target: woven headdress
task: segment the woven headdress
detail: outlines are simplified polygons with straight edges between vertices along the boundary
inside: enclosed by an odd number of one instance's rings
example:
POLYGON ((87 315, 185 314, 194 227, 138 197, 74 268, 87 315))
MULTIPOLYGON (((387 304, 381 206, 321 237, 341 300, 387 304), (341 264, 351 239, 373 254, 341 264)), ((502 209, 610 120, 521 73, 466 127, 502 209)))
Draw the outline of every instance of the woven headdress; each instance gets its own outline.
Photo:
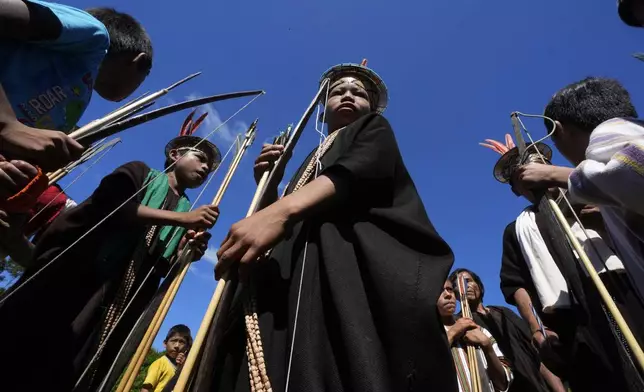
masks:
POLYGON ((379 113, 383 113, 387 106, 388 102, 388 90, 382 78, 375 72, 366 66, 368 61, 364 59, 361 64, 349 63, 345 63, 337 65, 327 70, 322 76, 320 80, 320 85, 324 79, 329 78, 332 83, 341 78, 348 76, 354 76, 363 81, 369 95, 371 108, 379 113))
MULTIPOLYGON (((478 143, 482 146, 489 148, 502 155, 495 165, 493 174, 496 180, 503 183, 509 183, 515 169, 529 161, 529 155, 523 159, 520 155, 519 152, 510 134, 505 134, 505 144, 494 140, 488 139, 485 140, 486 143, 478 143)), ((550 147, 543 143, 537 143, 536 146, 543 157, 548 161, 550 161, 552 157, 552 151, 550 147)))
POLYGON ((180 130, 179 136, 171 140, 165 147, 165 153, 166 157, 169 157, 172 150, 186 149, 196 149, 203 152, 208 156, 210 164, 210 170, 213 171, 218 167, 221 162, 221 155, 218 148, 214 144, 207 140, 193 135, 197 128, 201 125, 208 114, 207 112, 202 114, 197 120, 193 122, 193 118, 197 110, 193 110, 186 118, 180 130))

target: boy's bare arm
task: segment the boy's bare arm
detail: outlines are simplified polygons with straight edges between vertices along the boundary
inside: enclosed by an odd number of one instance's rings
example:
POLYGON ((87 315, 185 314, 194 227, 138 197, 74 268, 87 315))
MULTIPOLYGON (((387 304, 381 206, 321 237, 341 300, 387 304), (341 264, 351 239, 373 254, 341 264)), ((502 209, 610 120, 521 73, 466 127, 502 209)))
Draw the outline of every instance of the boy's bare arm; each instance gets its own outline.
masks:
POLYGON ((136 223, 147 225, 158 225, 163 226, 167 225, 174 226, 179 226, 194 229, 208 229, 212 227, 218 218, 219 213, 218 208, 210 205, 205 205, 189 212, 177 212, 151 208, 143 205, 138 205, 136 212, 136 223))
POLYGON ((517 308, 519 312, 522 317, 528 324, 532 333, 539 331, 539 324, 537 320, 531 310, 530 306, 532 302, 530 297, 528 293, 525 289, 521 288, 514 293, 514 299, 516 303, 517 308))
POLYGON ((0 39, 25 40, 35 41, 40 40, 53 40, 58 38, 62 31, 62 25, 60 21, 51 10, 38 4, 31 3, 21 0, 0 0, 0 39))
MULTIPOLYGON (((84 149, 81 145, 61 132, 39 130, 21 124, 17 119, 10 102, 0 83, 0 147, 0 154, 7 154, 13 159, 23 159, 42 167, 46 171, 58 169, 73 160, 78 158, 84 149)), ((0 0, 0 40, 16 40, 23 41, 54 40, 58 38, 62 31, 62 24, 50 9, 41 5, 20 0, 0 0)))
POLYGON ((141 388, 141 392, 153 392, 153 387, 151 385, 147 384, 145 385, 141 388))
MULTIPOLYGON (((80 144, 62 132, 37 129, 29 127, 19 122, 13 110, 9 100, 0 83, 0 154, 12 159, 21 159, 41 167, 45 171, 55 170, 62 167, 69 162, 80 157, 85 148, 80 144)), ((5 0, 0 0, 0 10, 2 5, 5 0)))
POLYGON ((215 270, 217 280, 236 261, 243 263, 248 263, 255 260, 284 236, 288 227, 308 217, 327 211, 341 200, 347 192, 343 183, 323 174, 296 192, 289 195, 239 222, 232 226, 217 255, 219 260, 215 270))

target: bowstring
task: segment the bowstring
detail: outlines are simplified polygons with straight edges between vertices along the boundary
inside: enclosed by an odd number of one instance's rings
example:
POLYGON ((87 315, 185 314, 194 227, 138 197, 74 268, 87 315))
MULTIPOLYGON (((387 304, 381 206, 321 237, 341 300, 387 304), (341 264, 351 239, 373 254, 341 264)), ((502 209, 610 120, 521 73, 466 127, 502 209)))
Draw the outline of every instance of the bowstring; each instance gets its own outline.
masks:
POLYGON ((37 212, 27 223, 30 223, 52 204, 52 203, 58 199, 58 197, 65 193, 70 187, 82 177, 94 166, 113 148, 119 143, 121 142, 120 139, 114 139, 118 141, 111 145, 107 146, 101 155, 86 168, 77 176, 64 188, 48 203, 37 212))
MULTIPOLYGON (((143 191, 158 178, 163 175, 164 175, 178 163, 185 156, 181 156, 156 176, 148 181, 137 191, 87 231, 55 257, 17 287, 0 300, 0 305, 1 305, 28 283, 36 277, 43 271, 59 259, 83 239, 132 200, 143 191)), ((196 148, 213 135, 233 118, 247 107, 263 94, 261 94, 256 96, 234 113, 212 131, 205 136, 197 143, 192 147, 196 148)))
MULTIPOLYGON (((531 143, 525 150, 520 162, 524 160, 526 154, 530 151, 536 152, 543 164, 548 164, 545 158, 538 149, 537 144, 546 140, 552 136, 556 130, 557 126, 555 120, 546 116, 542 115, 525 114, 520 112, 514 112, 519 115, 517 118, 521 126, 531 143), (551 122, 552 124, 552 129, 547 135, 535 142, 530 133, 519 116, 523 116, 531 118, 541 118, 551 122)), ((561 188, 557 187, 560 199, 565 201, 576 222, 582 230, 587 240, 585 243, 590 243, 591 246, 596 255, 598 260, 600 260, 606 270, 609 271, 608 267, 602 257, 598 249, 588 233, 581 220, 573 208, 571 203, 566 194, 561 188)))
MULTIPOLYGON (((520 112, 514 112, 518 115, 517 118, 521 126, 531 143, 523 154, 526 154, 531 147, 537 153, 543 164, 547 164, 546 160, 538 149, 537 144, 551 137, 556 130, 557 126, 555 120, 544 115, 525 114, 520 112), (549 134, 542 138, 534 142, 530 133, 519 116, 524 116, 530 118, 542 118, 552 123, 552 128, 549 134)), ((561 188, 557 187, 559 194, 559 198, 565 201, 576 222, 581 229, 586 239, 585 243, 589 243, 594 252, 604 268, 607 274, 611 271, 603 258, 596 245, 592 240, 578 215, 573 208, 571 203, 566 194, 561 188)), ((621 330, 616 323, 610 329, 615 338, 621 345, 631 366, 637 368, 633 360, 631 351, 627 344, 622 340, 618 334, 622 334, 621 330)), ((601 303, 602 310, 611 325, 612 317, 605 307, 604 303, 601 303)), ((644 382, 639 372, 636 372, 636 376, 640 382, 644 382)), ((614 278, 609 275, 605 275, 611 282, 614 278)), ((573 253, 579 260, 579 256, 573 248, 573 253)), ((525 157, 522 157, 521 163, 525 157)), ((570 240, 567 240, 570 246, 570 240)), ((620 257, 620 262, 623 263, 620 257)))
MULTIPOLYGON (((298 287, 298 291, 293 329, 287 369, 285 392, 288 392, 291 372, 293 355, 295 342, 302 291, 304 274, 306 262, 310 231, 310 225, 307 225, 306 239, 303 251, 303 256, 302 267, 298 287)), ((329 92, 330 90, 330 82, 327 85, 324 104, 324 110, 322 114, 322 122, 320 125, 320 107, 323 106, 318 104, 316 116, 315 131, 320 135, 319 144, 315 155, 316 163, 316 167, 313 179, 318 178, 320 168, 321 170, 320 152, 327 137, 324 133, 329 92)))
MULTIPOLYGON (((162 251, 161 253, 140 284, 115 322, 113 327, 107 335, 88 364, 83 372, 78 379, 75 388, 76 388, 92 365, 98 358, 121 320, 127 312, 140 291, 144 286, 162 257, 163 253, 162 251)), ((202 196, 221 167, 221 163, 213 172, 192 204, 189 211, 192 211, 202 196)), ((222 159, 222 164, 235 146, 236 140, 235 139, 222 159)), ((174 230, 170 240, 166 243, 165 248, 167 248, 177 234, 177 230, 174 230)), ((174 270, 176 263, 169 268, 164 280, 167 279, 174 270)), ((184 256, 187 251, 187 243, 182 250, 177 260, 184 256)), ((113 368, 112 366, 106 375, 108 375, 112 372, 113 368)), ((128 336, 125 341, 130 337, 134 330, 133 329, 128 336)))

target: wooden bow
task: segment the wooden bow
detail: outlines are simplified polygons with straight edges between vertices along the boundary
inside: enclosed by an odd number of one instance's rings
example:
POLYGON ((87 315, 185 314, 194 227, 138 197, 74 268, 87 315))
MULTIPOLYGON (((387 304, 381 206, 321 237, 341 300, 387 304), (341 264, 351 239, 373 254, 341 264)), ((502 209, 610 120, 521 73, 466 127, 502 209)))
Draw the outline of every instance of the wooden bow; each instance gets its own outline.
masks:
MULTIPOLYGON (((218 307, 223 298, 231 298, 234 291, 236 280, 228 272, 218 282, 195 339, 182 370, 174 390, 176 392, 184 392, 187 387, 192 376, 197 359, 201 356, 203 347, 212 324, 216 320, 213 329, 220 335, 225 324, 225 320, 229 309, 218 307)), ((285 145, 283 153, 275 163, 272 169, 264 172, 260 180, 246 216, 252 215, 259 207, 267 196, 267 190, 278 186, 279 179, 276 174, 283 171, 301 135, 317 105, 330 84, 329 79, 325 79, 321 84, 318 91, 293 131, 285 145)), ((230 301, 224 300, 224 303, 230 304, 230 301)), ((230 271, 235 269, 231 267, 230 271)))
MULTIPOLYGON (((181 271, 174 280, 162 301, 150 324, 148 329, 126 371, 116 392, 122 392, 129 391, 139 372, 145 358, 162 324, 187 273, 193 258, 194 248, 190 246, 186 246, 182 252, 177 262, 180 265, 181 271)), ((248 149, 252 144, 256 135, 256 128, 258 120, 256 119, 251 125, 246 133, 223 181, 211 204, 215 206, 219 205, 241 160, 248 149)), ((190 135, 192 130, 196 129, 205 116, 204 113, 193 125, 192 120, 193 113, 186 120, 183 125, 181 131, 181 135, 190 135)))
MULTIPOLYGON (((628 346, 640 368, 644 373, 644 353, 623 316, 619 310, 584 249, 573 232, 566 217, 557 203, 547 191, 541 198, 540 207, 547 211, 551 211, 569 243, 576 252, 583 267, 591 279, 607 309, 614 319, 622 333, 628 346)), ((523 114, 514 111, 511 116, 514 132, 517 137, 518 148, 521 154, 527 152, 526 160, 530 161, 530 156, 536 157, 542 164, 549 164, 547 160, 543 157, 536 144, 531 141, 530 145, 523 144, 522 129, 528 132, 521 124, 518 116, 523 114)), ((575 218, 587 237, 589 238, 580 220, 575 213, 575 218)), ((554 128, 555 124, 552 119, 538 115, 524 115, 527 116, 544 118, 551 121, 554 128)), ((570 203, 565 195, 562 194, 561 198, 570 206, 570 203)))

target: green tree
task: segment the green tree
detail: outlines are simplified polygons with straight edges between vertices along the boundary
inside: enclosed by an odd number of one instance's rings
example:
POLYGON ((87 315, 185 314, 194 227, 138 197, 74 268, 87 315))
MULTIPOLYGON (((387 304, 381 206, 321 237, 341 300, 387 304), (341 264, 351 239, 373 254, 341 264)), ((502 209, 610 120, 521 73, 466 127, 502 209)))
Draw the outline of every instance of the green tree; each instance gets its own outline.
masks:
POLYGON ((25 269, 7 257, 3 260, 0 260, 0 296, 21 276, 25 269))
MULTIPOLYGON (((144 361, 140 371, 136 378, 131 389, 131 392, 140 392, 144 381, 147 374, 147 371, 151 364, 159 358, 163 356, 165 352, 156 350, 155 348, 151 348, 146 357, 144 361)), ((121 379, 120 378, 111 392, 115 392, 121 380, 121 379)))

